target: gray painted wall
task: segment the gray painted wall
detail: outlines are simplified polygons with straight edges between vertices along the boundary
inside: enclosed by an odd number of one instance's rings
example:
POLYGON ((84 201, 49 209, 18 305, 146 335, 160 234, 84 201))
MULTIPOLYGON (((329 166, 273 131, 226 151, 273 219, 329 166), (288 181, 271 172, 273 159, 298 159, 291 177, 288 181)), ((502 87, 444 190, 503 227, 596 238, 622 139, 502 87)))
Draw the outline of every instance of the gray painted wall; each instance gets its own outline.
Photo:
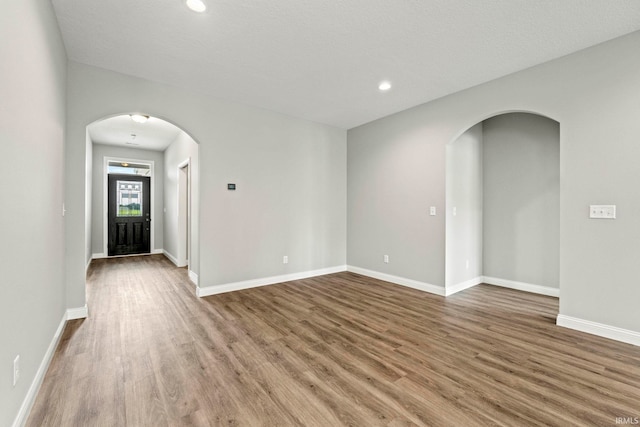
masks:
POLYGON ((640 314, 636 306, 640 298, 640 289, 635 278, 640 277, 640 225, 639 169, 640 101, 640 31, 632 34, 416 107, 348 131, 348 185, 349 193, 348 226, 348 264, 442 286, 445 273, 445 224, 443 215, 430 217, 427 208, 432 205, 442 210, 445 205, 445 147, 471 126, 497 114, 517 111, 539 113, 560 122, 560 170, 562 183, 560 193, 560 314, 640 332, 640 314), (617 204, 619 218, 613 221, 588 219, 589 204, 617 204), (381 254, 386 249, 394 254, 389 265, 381 265, 381 254))
MULTIPOLYGON (((3 200, 0 219, 2 225, 0 305, 0 426, 11 426, 16 416, 65 312, 64 265, 64 219, 62 215, 63 193, 66 56, 50 1, 25 0, 0 3, 0 156, 4 161, 0 173, 0 189, 3 200), (16 386, 12 387, 13 361, 18 353, 21 357, 21 376, 16 386)), ((80 244, 79 265, 84 270, 84 238, 80 244)), ((84 133, 79 136, 78 144, 85 145, 84 133)), ((84 156, 78 164, 80 170, 84 170, 84 156)))
POLYGON ((192 224, 190 236, 191 246, 189 268, 193 273, 199 274, 199 244, 198 240, 199 228, 199 214, 200 210, 199 203, 199 146, 186 132, 181 132, 176 139, 164 152, 164 189, 165 193, 164 202, 164 250, 175 259, 181 259, 181 254, 179 249, 178 218, 178 166, 188 159, 190 160, 191 188, 191 211, 192 224))
MULTIPOLYGON (((345 265, 346 258, 346 131, 264 110, 218 100, 145 80, 71 62, 68 66, 68 112, 66 156, 69 163, 85 157, 85 127, 92 122, 112 115, 138 111, 170 121, 184 130, 199 143, 200 157, 200 286, 208 286, 345 265), (238 191, 226 191, 228 182, 237 183, 238 191), (289 264, 282 264, 282 255, 289 255, 289 264)), ((85 238, 83 220, 85 203, 84 168, 67 170, 66 188, 69 211, 66 224, 68 307, 76 307, 85 305, 85 285, 83 255, 85 238)))
POLYGON ((92 202, 92 210, 92 253, 105 255, 104 250, 104 217, 106 209, 104 205, 105 184, 104 165, 104 157, 111 157, 142 161, 154 161, 154 176, 153 180, 154 192, 152 220, 155 235, 152 250, 163 250, 163 233, 164 227, 163 223, 164 171, 164 152, 145 150, 93 143, 93 152, 92 202))
POLYGON ((530 114, 505 114, 484 121, 484 247, 484 275, 504 279, 557 288, 559 284, 559 197, 560 193, 559 124, 547 118, 530 114))
POLYGON ((474 126, 446 147, 446 286, 449 287, 483 276, 483 123, 474 126))
POLYGON ((444 287, 445 242, 444 237, 444 180, 445 158, 444 145, 438 144, 436 139, 413 128, 410 118, 401 114, 350 130, 348 134, 348 265, 420 281, 444 287), (429 206, 437 207, 437 216, 429 216, 429 206), (389 254, 389 264, 383 262, 383 254, 389 254))

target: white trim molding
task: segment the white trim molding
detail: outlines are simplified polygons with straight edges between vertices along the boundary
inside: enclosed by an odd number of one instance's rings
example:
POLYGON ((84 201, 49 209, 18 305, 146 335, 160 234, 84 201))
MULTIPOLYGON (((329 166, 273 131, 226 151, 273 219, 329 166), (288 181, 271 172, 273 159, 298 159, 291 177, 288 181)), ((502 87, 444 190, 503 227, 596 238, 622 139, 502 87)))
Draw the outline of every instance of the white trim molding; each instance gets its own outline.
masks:
POLYGON ((555 288, 522 282, 485 276, 482 276, 483 283, 498 286, 533 293, 555 297, 559 297, 560 292, 559 288, 555 288))
POLYGON ((392 275, 385 273, 366 269, 349 265, 347 267, 347 271, 366 276, 389 282, 403 286, 442 296, 445 296, 445 288, 427 283, 392 275))
POLYGON ((191 157, 188 157, 178 164, 176 170, 177 183, 176 190, 176 208, 178 228, 177 232, 178 236, 177 255, 176 259, 178 260, 177 265, 190 267, 189 254, 194 254, 192 249, 194 239, 192 235, 192 178, 191 174, 192 172, 191 157), (182 181, 183 177, 182 172, 186 167, 186 172, 184 182, 182 181), (184 200, 184 205, 182 204, 183 196, 186 196, 184 200))
POLYGON ((199 297, 204 297, 212 295, 246 289, 263 286, 304 279, 318 276, 346 271, 347 265, 333 267, 277 276, 255 279, 245 281, 230 283, 214 286, 200 287, 196 287, 196 295, 199 297))
POLYGON ((12 425, 14 427, 20 427, 25 424, 35 401, 38 393, 50 364, 60 341, 61 336, 67 321, 76 319, 87 318, 88 314, 87 304, 84 307, 72 308, 66 310, 41 362, 34 378, 12 425))
POLYGON ((558 314, 556 324, 559 326, 587 333, 637 346, 640 346, 640 332, 620 328, 586 320, 560 314, 558 314))
POLYGON ((180 265, 176 257, 166 250, 163 251, 164 256, 168 258, 172 263, 178 267, 185 267, 186 265, 187 264, 180 265))
POLYGON ((66 315, 65 319, 68 320, 80 319, 87 318, 88 316, 88 308, 86 303, 84 307, 72 308, 70 308, 66 310, 66 315))
POLYGON ((92 259, 98 259, 107 258, 107 256, 103 253, 95 253, 93 254, 92 255, 92 259))
POLYGON ((56 349, 58 345, 67 320, 68 310, 63 316, 39 366, 35 376, 24 399, 17 415, 12 425, 14 427, 22 427, 26 422, 37 396, 56 349))
POLYGON ((449 296, 464 290, 475 286, 480 284, 484 282, 482 276, 478 276, 469 280, 445 287, 445 296, 449 296))
POLYGON ((191 281, 197 286, 199 282, 199 276, 193 271, 192 270, 188 270, 188 276, 191 281))
MULTIPOLYGON (((178 262, 177 258, 167 251, 165 249, 163 252, 164 256, 168 258, 176 267, 188 267, 188 264, 184 264, 182 265, 178 262)), ((189 280, 193 282, 196 286, 197 288, 199 278, 197 274, 193 271, 189 269, 188 274, 189 280)))

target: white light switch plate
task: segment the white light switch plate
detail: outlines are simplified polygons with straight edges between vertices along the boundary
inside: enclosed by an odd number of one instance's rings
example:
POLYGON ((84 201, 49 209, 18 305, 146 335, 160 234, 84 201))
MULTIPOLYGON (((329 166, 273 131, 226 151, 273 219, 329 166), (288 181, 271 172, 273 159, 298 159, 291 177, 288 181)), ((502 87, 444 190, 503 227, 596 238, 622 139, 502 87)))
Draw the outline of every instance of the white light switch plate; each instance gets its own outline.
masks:
POLYGON ((616 219, 616 205, 590 205, 589 217, 595 219, 616 219))

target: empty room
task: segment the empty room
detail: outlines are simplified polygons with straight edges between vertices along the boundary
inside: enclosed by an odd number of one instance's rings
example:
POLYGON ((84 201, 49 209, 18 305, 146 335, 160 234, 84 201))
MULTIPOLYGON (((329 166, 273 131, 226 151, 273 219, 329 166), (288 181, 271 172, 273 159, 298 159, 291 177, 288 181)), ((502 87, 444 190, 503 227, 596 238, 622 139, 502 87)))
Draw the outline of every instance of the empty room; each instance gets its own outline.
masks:
POLYGON ((635 0, 491 1, 386 1, 66 0, 26 0, 0 4, 0 154, 3 159, 2 284, 0 288, 0 426, 499 426, 640 425, 640 3, 635 0))

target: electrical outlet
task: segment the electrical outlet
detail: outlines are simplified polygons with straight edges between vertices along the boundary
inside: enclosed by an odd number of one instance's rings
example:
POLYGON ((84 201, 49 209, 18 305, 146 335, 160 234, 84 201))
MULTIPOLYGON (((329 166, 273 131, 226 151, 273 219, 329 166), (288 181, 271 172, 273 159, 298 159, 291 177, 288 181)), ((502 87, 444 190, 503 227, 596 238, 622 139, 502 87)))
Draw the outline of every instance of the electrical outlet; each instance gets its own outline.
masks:
POLYGON ((283 256, 283 264, 288 264, 288 256, 284 255, 286 256, 283 256))
POLYGON ((590 210, 589 217, 597 219, 616 219, 616 205, 590 205, 590 210))
POLYGON ((432 206, 431 208, 430 206, 430 214, 431 216, 435 216, 436 214, 436 207, 432 206))
POLYGON ((384 255, 383 258, 384 263, 389 263, 389 255, 384 255))
POLYGON ((14 387, 17 383, 19 379, 20 375, 20 355, 17 355, 13 362, 13 385, 14 387))

